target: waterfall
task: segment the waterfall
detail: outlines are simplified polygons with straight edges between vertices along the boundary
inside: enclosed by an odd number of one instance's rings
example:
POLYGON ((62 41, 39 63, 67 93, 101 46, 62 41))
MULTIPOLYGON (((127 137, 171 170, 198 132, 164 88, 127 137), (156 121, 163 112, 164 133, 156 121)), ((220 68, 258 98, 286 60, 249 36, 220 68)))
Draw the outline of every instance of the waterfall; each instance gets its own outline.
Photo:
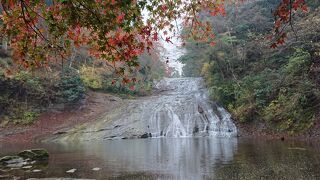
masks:
POLYGON ((200 136, 221 136, 226 137, 235 136, 237 133, 236 127, 231 119, 231 115, 223 108, 209 101, 207 90, 203 86, 203 80, 200 78, 165 78, 156 84, 156 90, 161 93, 152 99, 153 106, 150 103, 148 110, 151 114, 150 118, 147 122, 152 137, 177 137, 200 136))
POLYGON ((63 135, 62 140, 70 139, 75 140, 97 140, 102 139, 152 137, 152 138, 165 137, 173 138, 182 137, 191 137, 195 136, 200 137, 206 136, 217 137, 232 137, 237 135, 237 131, 236 127, 232 121, 231 116, 224 108, 209 100, 207 89, 204 87, 202 78, 166 78, 156 83, 153 95, 132 100, 125 100, 123 105, 115 110, 106 114, 105 116, 95 122, 92 122, 75 129, 75 130, 63 135))

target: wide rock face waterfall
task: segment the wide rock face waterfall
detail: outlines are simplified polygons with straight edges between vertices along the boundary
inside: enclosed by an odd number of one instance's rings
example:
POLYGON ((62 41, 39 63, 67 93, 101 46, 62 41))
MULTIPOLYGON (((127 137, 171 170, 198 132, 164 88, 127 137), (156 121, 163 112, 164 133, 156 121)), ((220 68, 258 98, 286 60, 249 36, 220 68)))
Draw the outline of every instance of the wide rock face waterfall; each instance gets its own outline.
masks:
POLYGON ((200 136, 229 137, 236 136, 237 132, 236 127, 232 121, 231 116, 225 109, 213 102, 209 101, 207 90, 203 87, 203 80, 200 78, 166 78, 156 83, 154 95, 136 99, 138 100, 130 100, 115 111, 107 114, 99 120, 93 123, 87 124, 72 130, 58 139, 86 140, 118 138, 153 137, 183 137, 200 136))
POLYGON ((152 107, 152 109, 146 108, 144 114, 150 111, 151 116, 145 118, 149 119, 148 128, 153 137, 163 136, 168 137, 204 136, 232 136, 236 135, 236 128, 231 119, 230 114, 226 112, 226 110, 209 101, 208 100, 208 95, 207 91, 203 86, 202 78, 167 78, 159 82, 156 87, 160 92, 159 97, 154 99, 155 104, 152 107))

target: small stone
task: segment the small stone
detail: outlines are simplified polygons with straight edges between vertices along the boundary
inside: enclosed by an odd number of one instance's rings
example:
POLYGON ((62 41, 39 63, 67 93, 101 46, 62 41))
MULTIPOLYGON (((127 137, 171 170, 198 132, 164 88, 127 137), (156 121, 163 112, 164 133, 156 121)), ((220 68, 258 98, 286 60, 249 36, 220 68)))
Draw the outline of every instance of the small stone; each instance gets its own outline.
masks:
POLYGON ((98 171, 102 169, 98 167, 97 167, 96 167, 91 170, 96 171, 98 171))
POLYGON ((21 168, 25 169, 29 169, 33 167, 31 166, 24 166, 21 168))
POLYGON ((142 135, 141 134, 140 138, 146 138, 150 137, 149 134, 150 133, 146 133, 142 135))
POLYGON ((38 169, 35 169, 31 171, 36 173, 38 172, 40 172, 42 171, 38 169))
POLYGON ((67 173, 73 173, 78 169, 71 169, 67 171, 65 172, 67 173))
POLYGON ((30 164, 35 164, 37 162, 35 161, 31 161, 30 164))
POLYGON ((58 132, 54 132, 53 135, 60 135, 68 133, 65 131, 56 131, 58 132))
POLYGON ((10 170, 19 170, 21 168, 17 167, 12 167, 14 168, 10 168, 10 170))

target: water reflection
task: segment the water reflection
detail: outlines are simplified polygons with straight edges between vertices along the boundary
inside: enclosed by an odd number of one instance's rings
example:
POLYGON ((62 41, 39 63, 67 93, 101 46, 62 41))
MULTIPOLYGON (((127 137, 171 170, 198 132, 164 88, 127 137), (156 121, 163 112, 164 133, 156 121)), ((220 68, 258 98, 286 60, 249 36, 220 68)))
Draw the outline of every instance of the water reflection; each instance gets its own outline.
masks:
POLYGON ((243 140, 234 158, 234 161, 230 164, 216 168, 215 175, 219 179, 286 179, 290 180, 303 179, 313 180, 320 179, 320 154, 319 143, 313 143, 294 141, 285 142, 272 140, 243 140))
POLYGON ((26 179, 30 177, 64 177, 68 178, 119 179, 320 179, 320 154, 319 143, 313 143, 286 141, 249 140, 224 138, 175 138, 169 139, 160 138, 157 139, 110 140, 95 142, 86 142, 75 144, 42 144, 32 145, 30 144, 21 146, 13 145, 0 145, 1 148, 0 155, 5 155, 14 153, 22 149, 37 147, 47 148, 51 154, 48 166, 42 168, 42 172, 35 173, 22 170, 13 170, 10 172, 0 172, 0 176, 5 173, 26 179), (72 174, 66 173, 66 171, 74 168, 78 170, 72 174), (102 168, 100 171, 92 171, 96 167, 102 168))
POLYGON ((237 139, 228 139, 198 138, 194 139, 190 138, 168 139, 161 138, 159 139, 155 139, 115 141, 111 141, 103 145, 96 143, 86 147, 85 151, 87 155, 101 154, 103 160, 106 165, 106 168, 116 170, 119 174, 124 171, 131 172, 141 171, 167 175, 173 178, 185 178, 200 179, 205 173, 213 174, 213 166, 216 164, 227 164, 232 162, 234 154, 237 148, 237 139))

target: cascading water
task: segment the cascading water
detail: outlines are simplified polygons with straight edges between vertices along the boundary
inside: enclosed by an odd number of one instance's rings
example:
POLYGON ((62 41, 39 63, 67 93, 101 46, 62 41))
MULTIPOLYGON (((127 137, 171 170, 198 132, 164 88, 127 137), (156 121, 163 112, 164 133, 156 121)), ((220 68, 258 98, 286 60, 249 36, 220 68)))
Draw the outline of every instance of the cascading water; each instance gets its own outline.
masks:
POLYGON ((149 107, 155 109, 147 109, 152 114, 148 122, 152 136, 153 137, 163 136, 168 137, 202 136, 235 136, 237 132, 236 128, 232 121, 229 113, 224 109, 209 101, 207 91, 203 86, 202 78, 166 78, 161 81, 155 86, 161 94, 154 98, 153 97, 152 103, 157 104, 157 106, 150 105, 149 107))
POLYGON ((85 140, 101 139, 120 138, 151 137, 183 137, 200 136, 229 137, 236 136, 237 132, 236 127, 232 121, 229 113, 223 108, 208 100, 208 92, 204 87, 202 78, 165 78, 156 84, 154 95, 129 101, 115 111, 107 114, 101 120, 88 124, 63 135, 62 139, 85 140))

